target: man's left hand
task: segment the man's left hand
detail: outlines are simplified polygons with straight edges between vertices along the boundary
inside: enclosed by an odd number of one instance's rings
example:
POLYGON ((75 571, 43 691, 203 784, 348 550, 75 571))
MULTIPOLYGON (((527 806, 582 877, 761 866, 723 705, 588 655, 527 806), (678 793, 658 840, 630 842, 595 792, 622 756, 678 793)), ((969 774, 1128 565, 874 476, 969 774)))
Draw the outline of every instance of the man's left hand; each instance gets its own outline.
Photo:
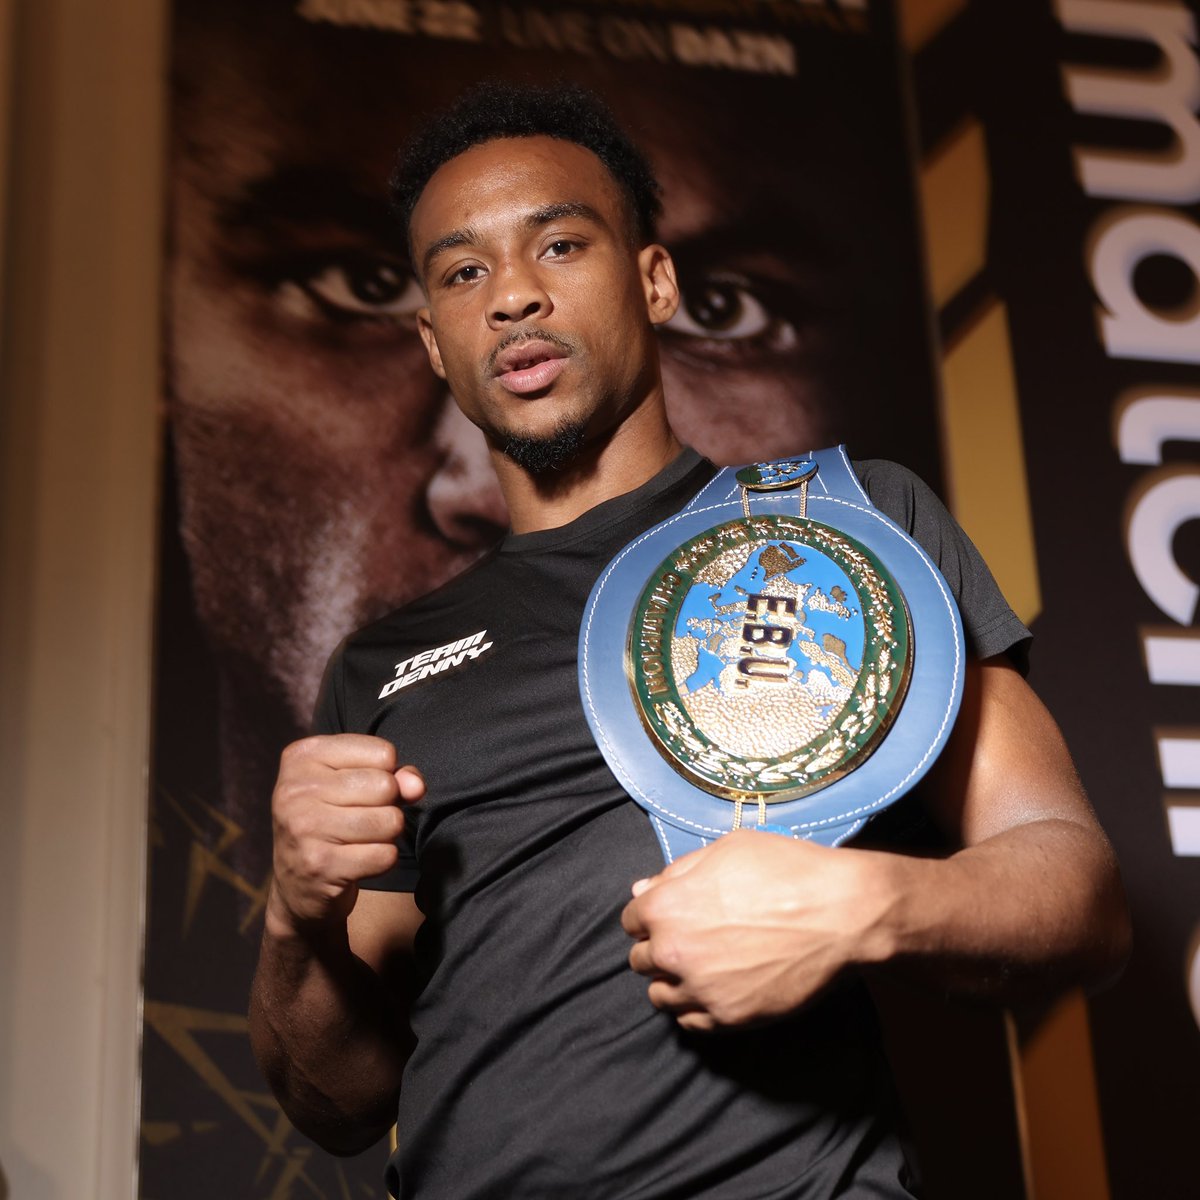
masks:
POLYGON ((892 855, 830 848, 765 832, 740 831, 676 860, 656 876, 633 884, 634 897, 622 912, 622 927, 636 940, 629 957, 632 969, 650 979, 649 998, 656 1007, 676 1014, 680 1025, 694 1031, 766 1021, 796 1010, 828 986, 847 966, 880 960, 888 954, 887 919, 895 897, 891 872, 892 855))

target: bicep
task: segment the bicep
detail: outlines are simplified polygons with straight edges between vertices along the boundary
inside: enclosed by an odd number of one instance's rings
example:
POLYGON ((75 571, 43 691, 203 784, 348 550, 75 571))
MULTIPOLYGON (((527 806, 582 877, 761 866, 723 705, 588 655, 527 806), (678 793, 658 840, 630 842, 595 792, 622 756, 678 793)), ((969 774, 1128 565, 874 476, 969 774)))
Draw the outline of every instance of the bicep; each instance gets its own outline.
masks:
POLYGON ((962 707, 949 743, 930 777, 927 801, 935 819, 958 845, 970 846, 1030 821, 1057 819, 1093 829, 1099 829, 1057 724, 1021 675, 1002 656, 968 664, 962 707))
POLYGON ((387 982, 397 985, 406 993, 416 932, 424 919, 411 893, 361 889, 347 923, 351 950, 387 982))

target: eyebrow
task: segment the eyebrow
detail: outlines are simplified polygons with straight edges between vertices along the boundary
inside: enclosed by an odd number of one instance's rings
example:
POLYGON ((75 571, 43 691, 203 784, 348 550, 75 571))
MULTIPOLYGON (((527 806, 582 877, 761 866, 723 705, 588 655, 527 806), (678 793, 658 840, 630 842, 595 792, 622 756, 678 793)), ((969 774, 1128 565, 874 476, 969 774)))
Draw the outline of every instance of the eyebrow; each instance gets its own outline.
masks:
POLYGON ((348 174, 326 168, 290 166, 278 169, 248 184, 238 194, 222 203, 218 211, 218 221, 227 231, 264 230, 281 224, 316 225, 336 224, 383 242, 404 243, 398 224, 389 212, 383 197, 357 185, 348 174))
MULTIPOLYGON (((565 218, 581 219, 600 225, 607 224, 599 212, 591 206, 579 201, 562 201, 533 210, 523 218, 521 223, 527 232, 532 232, 546 225, 565 218)), ((446 251, 460 246, 477 244, 480 239, 476 231, 470 227, 463 227, 449 233, 433 242, 427 249, 422 257, 422 275, 426 274, 436 257, 446 251)))
POLYGON ((433 261, 442 253, 460 246, 476 244, 479 239, 475 231, 468 226, 454 231, 438 239, 427 248, 422 258, 422 276, 426 275, 433 261))
POLYGON ((600 215, 592 206, 576 201, 563 201, 536 210, 527 216, 524 223, 528 230, 532 230, 564 218, 572 218, 583 219, 598 224, 607 224, 600 215))

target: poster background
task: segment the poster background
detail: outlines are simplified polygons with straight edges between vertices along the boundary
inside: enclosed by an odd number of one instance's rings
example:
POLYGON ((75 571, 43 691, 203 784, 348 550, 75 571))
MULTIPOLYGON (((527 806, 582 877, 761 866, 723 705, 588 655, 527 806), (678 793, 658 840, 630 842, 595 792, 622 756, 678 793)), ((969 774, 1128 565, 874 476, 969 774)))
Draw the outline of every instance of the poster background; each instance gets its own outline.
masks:
MULTIPOLYGON (((1141 199, 1131 187, 1123 197, 1086 196, 1080 185, 1077 152, 1087 146, 1141 159, 1171 154, 1171 136, 1161 122, 1090 117, 1046 104, 1054 119, 1035 165, 1022 145, 1031 114, 1017 104, 992 104, 997 177, 1008 218, 996 229, 994 259, 1010 303, 1045 607, 1038 626, 1047 647, 1036 678, 1078 754, 1080 769, 1122 860, 1135 921, 1135 954, 1119 987, 1094 999, 1091 1010, 1105 1139, 1113 1195, 1184 1195, 1189 1190, 1180 1154, 1146 1155, 1152 1141, 1183 1151, 1200 1112, 1200 1040, 1188 999, 1186 974, 1200 906, 1200 860, 1172 844, 1165 818, 1168 794, 1156 752, 1155 733, 1196 725, 1196 693, 1187 686, 1152 686, 1140 646, 1144 633, 1173 624, 1147 595, 1131 568, 1131 512, 1140 493, 1164 471, 1121 462, 1115 441, 1117 417, 1137 389, 1194 396, 1200 377, 1194 353, 1189 363, 1109 356, 1100 342, 1093 248, 1102 218, 1141 199), (1085 619, 1072 618, 1072 598, 1095 591, 1085 619), (1032 229, 1016 213, 1042 213, 1032 229), (1054 304, 1045 290, 1049 279, 1057 280, 1054 304)), ((1024 95, 1032 103, 1040 90, 1050 101, 1054 66, 1101 68, 1112 88, 1126 71, 1143 80, 1166 74, 1147 14, 1126 7, 1134 37, 1065 35, 1072 23, 1049 26, 1039 88, 1024 95)), ((1189 269, 1178 255, 1139 256, 1130 273, 1146 308, 1178 320, 1197 302, 1196 258, 1189 269)), ((1195 72, 1196 5, 1165 6, 1192 33, 1179 41, 1175 79, 1195 72)), ((1200 576, 1200 544, 1194 519, 1173 537, 1174 557, 1193 580, 1200 576)), ((1172 438, 1165 449, 1166 470, 1197 474, 1197 444, 1172 438)), ((1200 217, 1200 186, 1189 203, 1171 207, 1189 223, 1200 217)), ((1142 205, 1166 213, 1168 205, 1142 205)))
POLYGON ((312 1151, 283 1121, 250 1060, 242 1016, 260 928, 267 868, 266 802, 280 747, 302 732, 323 661, 344 632, 442 580, 486 542, 498 519, 477 476, 478 436, 455 417, 415 341, 401 240, 382 207, 381 184, 416 109, 435 107, 476 74, 571 75, 605 92, 654 157, 666 188, 664 230, 680 265, 686 310, 662 339, 673 421, 686 440, 718 460, 758 457, 848 438, 862 457, 888 452, 938 482, 937 417, 899 57, 891 11, 885 7, 710 4, 553 5, 377 4, 350 8, 340 4, 195 6, 180 0, 173 39, 173 141, 168 265, 168 473, 164 501, 141 1169, 143 1194, 339 1194, 344 1185, 378 1190, 379 1157, 342 1165, 312 1151))
MULTIPOLYGON (((1122 463, 1115 436, 1119 416, 1140 393, 1196 397, 1197 362, 1106 354, 1101 337, 1102 304, 1094 254, 1103 222, 1136 209, 1170 214, 1194 227, 1200 167, 1151 108, 1132 118, 1128 86, 1175 90, 1180 128, 1190 139, 1197 105, 1195 4, 946 5, 914 62, 925 162, 972 184, 952 201, 930 187, 925 208, 934 251, 940 233, 963 233, 963 200, 983 183, 988 219, 967 234, 956 277, 939 298, 952 495, 958 512, 995 562, 1004 561, 1036 620, 1033 682, 1064 728, 1088 790, 1119 854, 1133 909, 1136 948, 1121 982, 1089 1003, 1103 1158, 1108 1174, 1077 1194, 1184 1196, 1195 1190, 1187 1146, 1199 1107, 1200 1049, 1187 983, 1200 898, 1196 851, 1170 836, 1165 807, 1192 802, 1186 789, 1165 789, 1155 737, 1195 729, 1195 694, 1189 685, 1151 685, 1140 643, 1148 632, 1184 633, 1148 598, 1132 567, 1131 513, 1150 487, 1170 474, 1196 478, 1197 444, 1177 434, 1163 446, 1163 466, 1122 463), (1026 523, 1011 474, 1006 483, 989 471, 995 457, 974 427, 990 423, 997 377, 1007 374, 1019 403, 1018 434, 1037 559, 1024 564, 1011 535, 1026 523), (1175 204, 1150 201, 1131 186, 1122 194, 1090 194, 1082 177, 1080 153, 1116 153, 1127 181, 1147 162, 1180 161, 1193 179, 1192 197, 1175 204), (1078 112, 1065 87, 1080 70, 1090 71, 1103 114, 1078 112), (968 476, 969 462, 982 464, 986 477, 968 476)), ((1050 1095, 1086 1111, 1088 1104, 1043 1057, 1046 1013, 1018 1014, 1033 1164, 1040 1186, 1071 1194, 1072 1139, 1037 1133, 1050 1095)), ((1127 268, 1140 308, 1180 330, 1197 303, 1196 257, 1176 252, 1131 254, 1127 268)), ((1186 519, 1167 541, 1183 573, 1197 578, 1197 525, 1186 519)))
MULTIPOLYGON (((1133 577, 1123 541, 1128 509, 1146 473, 1118 462, 1111 430, 1118 395, 1138 384, 1196 387, 1196 367, 1112 361, 1097 342, 1095 297, 1085 269, 1087 234, 1103 204, 1083 197, 1070 151, 1079 142, 1157 147, 1163 138, 1147 127, 1072 117, 1062 91, 1061 64, 1076 60, 1146 71, 1156 59, 1147 45, 1066 37, 1048 4, 910 4, 907 14, 919 135, 914 146, 904 125, 908 94, 890 5, 587 4, 516 6, 381 4, 408 32, 310 23, 281 40, 270 19, 176 4, 173 208, 169 256, 171 442, 164 500, 144 1066, 142 1195, 378 1195, 378 1161, 333 1164, 288 1129, 250 1062, 242 1015, 265 887, 263 808, 277 748, 299 730, 315 676, 280 670, 265 687, 245 685, 266 661, 236 639, 253 620, 220 622, 244 586, 243 613, 288 579, 288 557, 262 579, 242 570, 261 542, 225 552, 207 524, 188 525, 186 472, 204 461, 220 488, 217 517, 250 529, 267 509, 303 512, 311 477, 297 469, 289 485, 252 465, 264 456, 287 465, 272 432, 285 387, 239 391, 247 368, 288 359, 320 370, 336 332, 281 336, 252 298, 237 319, 262 335, 237 346, 235 379, 213 297, 281 294, 280 268, 238 253, 206 257, 196 249, 205 227, 185 198, 188 170, 216 179, 228 155, 271 155, 246 129, 245 82, 261 85, 268 113, 288 82, 289 118, 319 133, 335 113, 350 156, 380 179, 390 145, 358 131, 378 128, 384 99, 397 129, 406 119, 392 93, 440 73, 447 44, 460 67, 482 48, 543 70, 549 56, 569 72, 656 85, 667 129, 741 115, 808 153, 755 159, 747 147, 723 175, 752 180, 761 172, 807 216, 838 208, 858 235, 822 328, 854 336, 856 374, 832 342, 810 341, 814 405, 837 416, 823 431, 865 454, 885 452, 939 481, 1024 617, 1038 616, 1033 680, 1063 725, 1130 882, 1139 945, 1125 980, 1090 1007, 1105 1157, 1087 1195, 1189 1195, 1185 1144, 1197 1110, 1200 1049, 1183 979, 1198 906, 1196 860, 1174 854, 1166 830, 1152 728, 1187 726, 1195 708, 1187 688, 1150 687, 1138 650, 1140 626, 1164 623, 1133 577), (624 64, 571 42, 611 9, 653 31, 683 12, 696 28, 752 29, 793 44, 801 69, 795 77, 659 61, 650 50, 624 64), (236 38, 225 114, 230 138, 205 144, 183 113, 200 102, 186 58, 229 46, 236 38), (928 272, 922 272, 911 173, 921 184, 928 272), (451 36, 477 14, 480 45, 451 36), (178 432, 191 418, 198 433, 179 454, 178 432), (1152 1134, 1168 1148, 1148 1162, 1142 1150, 1152 1134), (196 592, 208 589, 211 609, 197 616, 196 592), (812 159, 833 164, 814 184, 812 159), (375 73, 384 46, 392 75, 375 73), (320 75, 301 68, 319 51, 320 75)), ((947 1109, 967 1161, 982 1129, 998 1141, 991 1182, 973 1181, 971 1195, 1015 1196, 1022 1187, 1009 1110, 1014 1099, 1036 1114, 1040 1095, 1011 1093, 996 1063, 1004 1032, 952 1009, 937 1015, 940 1045, 952 1020, 971 1052, 947 1109)), ((444 419, 444 397, 414 392, 411 438, 471 496, 477 482, 444 419)), ((262 624, 274 637, 302 628, 316 653, 396 599, 385 579, 357 589, 336 623, 262 624)), ((339 243, 368 297, 390 299, 377 262, 395 262, 395 244, 374 242, 369 272, 361 242, 339 243)), ((329 242, 312 221, 288 248, 331 295, 329 242)), ((1024 1168, 1047 1180, 1076 1152, 1068 1142, 1040 1142, 1032 1129, 1024 1168)), ((1188 275, 1161 263, 1141 283, 1166 308, 1188 303, 1188 275)), ((1011 1029, 1033 1073, 1048 1014, 1026 1013, 1011 1029)), ((446 527, 420 516, 413 523, 431 579, 450 560, 428 550, 447 540, 446 527)), ((1087 1058, 1070 1063, 1085 1144, 1095 1103, 1087 1058)), ((350 415, 332 384, 283 424, 305 428, 314 411, 350 415)), ((953 1161, 930 1160, 931 1184, 957 1196, 953 1161)), ((1197 576, 1194 523, 1176 538, 1176 556, 1197 576)), ((410 491, 419 510, 437 472, 416 470, 410 491)), ((1167 461, 1192 472, 1195 445, 1171 444, 1167 461)), ((716 206, 730 235, 747 215, 728 199, 716 206)), ((921 1019, 907 997, 892 999, 904 1022, 921 1019)), ((453 556, 467 557, 472 544, 454 527, 453 556)), ((746 379, 766 397, 778 373, 746 379)), ((290 292, 286 318, 308 302, 290 292)))

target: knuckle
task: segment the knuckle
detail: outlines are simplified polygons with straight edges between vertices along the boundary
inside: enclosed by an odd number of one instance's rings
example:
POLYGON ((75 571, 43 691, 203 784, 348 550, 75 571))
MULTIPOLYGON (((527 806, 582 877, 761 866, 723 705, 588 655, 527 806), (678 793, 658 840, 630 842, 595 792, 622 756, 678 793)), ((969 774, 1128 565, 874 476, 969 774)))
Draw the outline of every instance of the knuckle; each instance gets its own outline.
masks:
POLYGON ((667 935, 656 940, 654 947, 654 961, 662 969, 672 974, 679 974, 684 963, 684 952, 677 938, 667 935))
POLYGON ((281 766, 272 795, 272 800, 274 808, 286 807, 293 799, 296 789, 294 772, 290 772, 286 763, 281 766))
POLYGON ((737 1023, 736 1015, 732 1007, 723 1003, 719 999, 707 1004, 707 1010, 711 1019, 715 1024, 724 1026, 737 1023))
POLYGON ((660 981, 655 980, 650 983, 647 990, 647 994, 651 1004, 656 1008, 663 1009, 670 1007, 670 995, 666 985, 660 981))
POLYGON ((704 1007, 716 1024, 723 1026, 735 1026, 745 1024, 749 1018, 750 1014, 744 1002, 739 999, 713 994, 707 998, 704 1007))
POLYGON ((281 763, 291 763, 309 758, 316 754, 321 740, 318 735, 311 735, 295 741, 286 746, 281 754, 281 763))
POLYGON ((399 785, 392 773, 385 770, 375 770, 370 772, 368 776, 364 781, 364 789, 369 799, 374 801, 381 805, 391 804, 399 794, 399 785))
POLYGON ((309 803, 315 789, 313 779, 304 770, 285 766, 281 771, 272 794, 272 809, 277 814, 288 814, 309 803))
POLYGON ((345 796, 356 804, 373 805, 385 803, 390 797, 394 781, 389 773, 374 767, 362 767, 355 769, 341 772, 338 778, 338 782, 345 796))
POLYGON ((650 927, 654 926, 660 918, 662 910, 661 899, 657 893, 662 889, 653 889, 639 896, 636 902, 638 915, 643 925, 650 927))
POLYGON ((356 738, 353 750, 353 758, 360 766, 375 771, 393 771, 396 765, 396 748, 390 741, 375 735, 344 735, 356 738))
POLYGON ((313 879, 323 879, 327 871, 329 856, 328 849, 321 843, 316 842, 310 839, 297 847, 296 864, 299 872, 306 877, 313 879))
POLYGON ((277 793, 272 803, 272 823, 276 841, 286 840, 292 838, 293 812, 293 807, 277 793))
POLYGON ((272 801, 273 814, 277 823, 293 829, 314 811, 311 786, 303 781, 291 779, 280 781, 273 794, 272 801))
POLYGON ((399 856, 399 850, 392 844, 380 844, 372 849, 372 853, 364 858, 365 877, 382 874, 395 866, 399 856))
POLYGON ((312 806, 304 806, 296 805, 294 811, 289 813, 287 828, 290 835, 299 841, 307 841, 314 838, 318 832, 318 825, 317 816, 312 806))

